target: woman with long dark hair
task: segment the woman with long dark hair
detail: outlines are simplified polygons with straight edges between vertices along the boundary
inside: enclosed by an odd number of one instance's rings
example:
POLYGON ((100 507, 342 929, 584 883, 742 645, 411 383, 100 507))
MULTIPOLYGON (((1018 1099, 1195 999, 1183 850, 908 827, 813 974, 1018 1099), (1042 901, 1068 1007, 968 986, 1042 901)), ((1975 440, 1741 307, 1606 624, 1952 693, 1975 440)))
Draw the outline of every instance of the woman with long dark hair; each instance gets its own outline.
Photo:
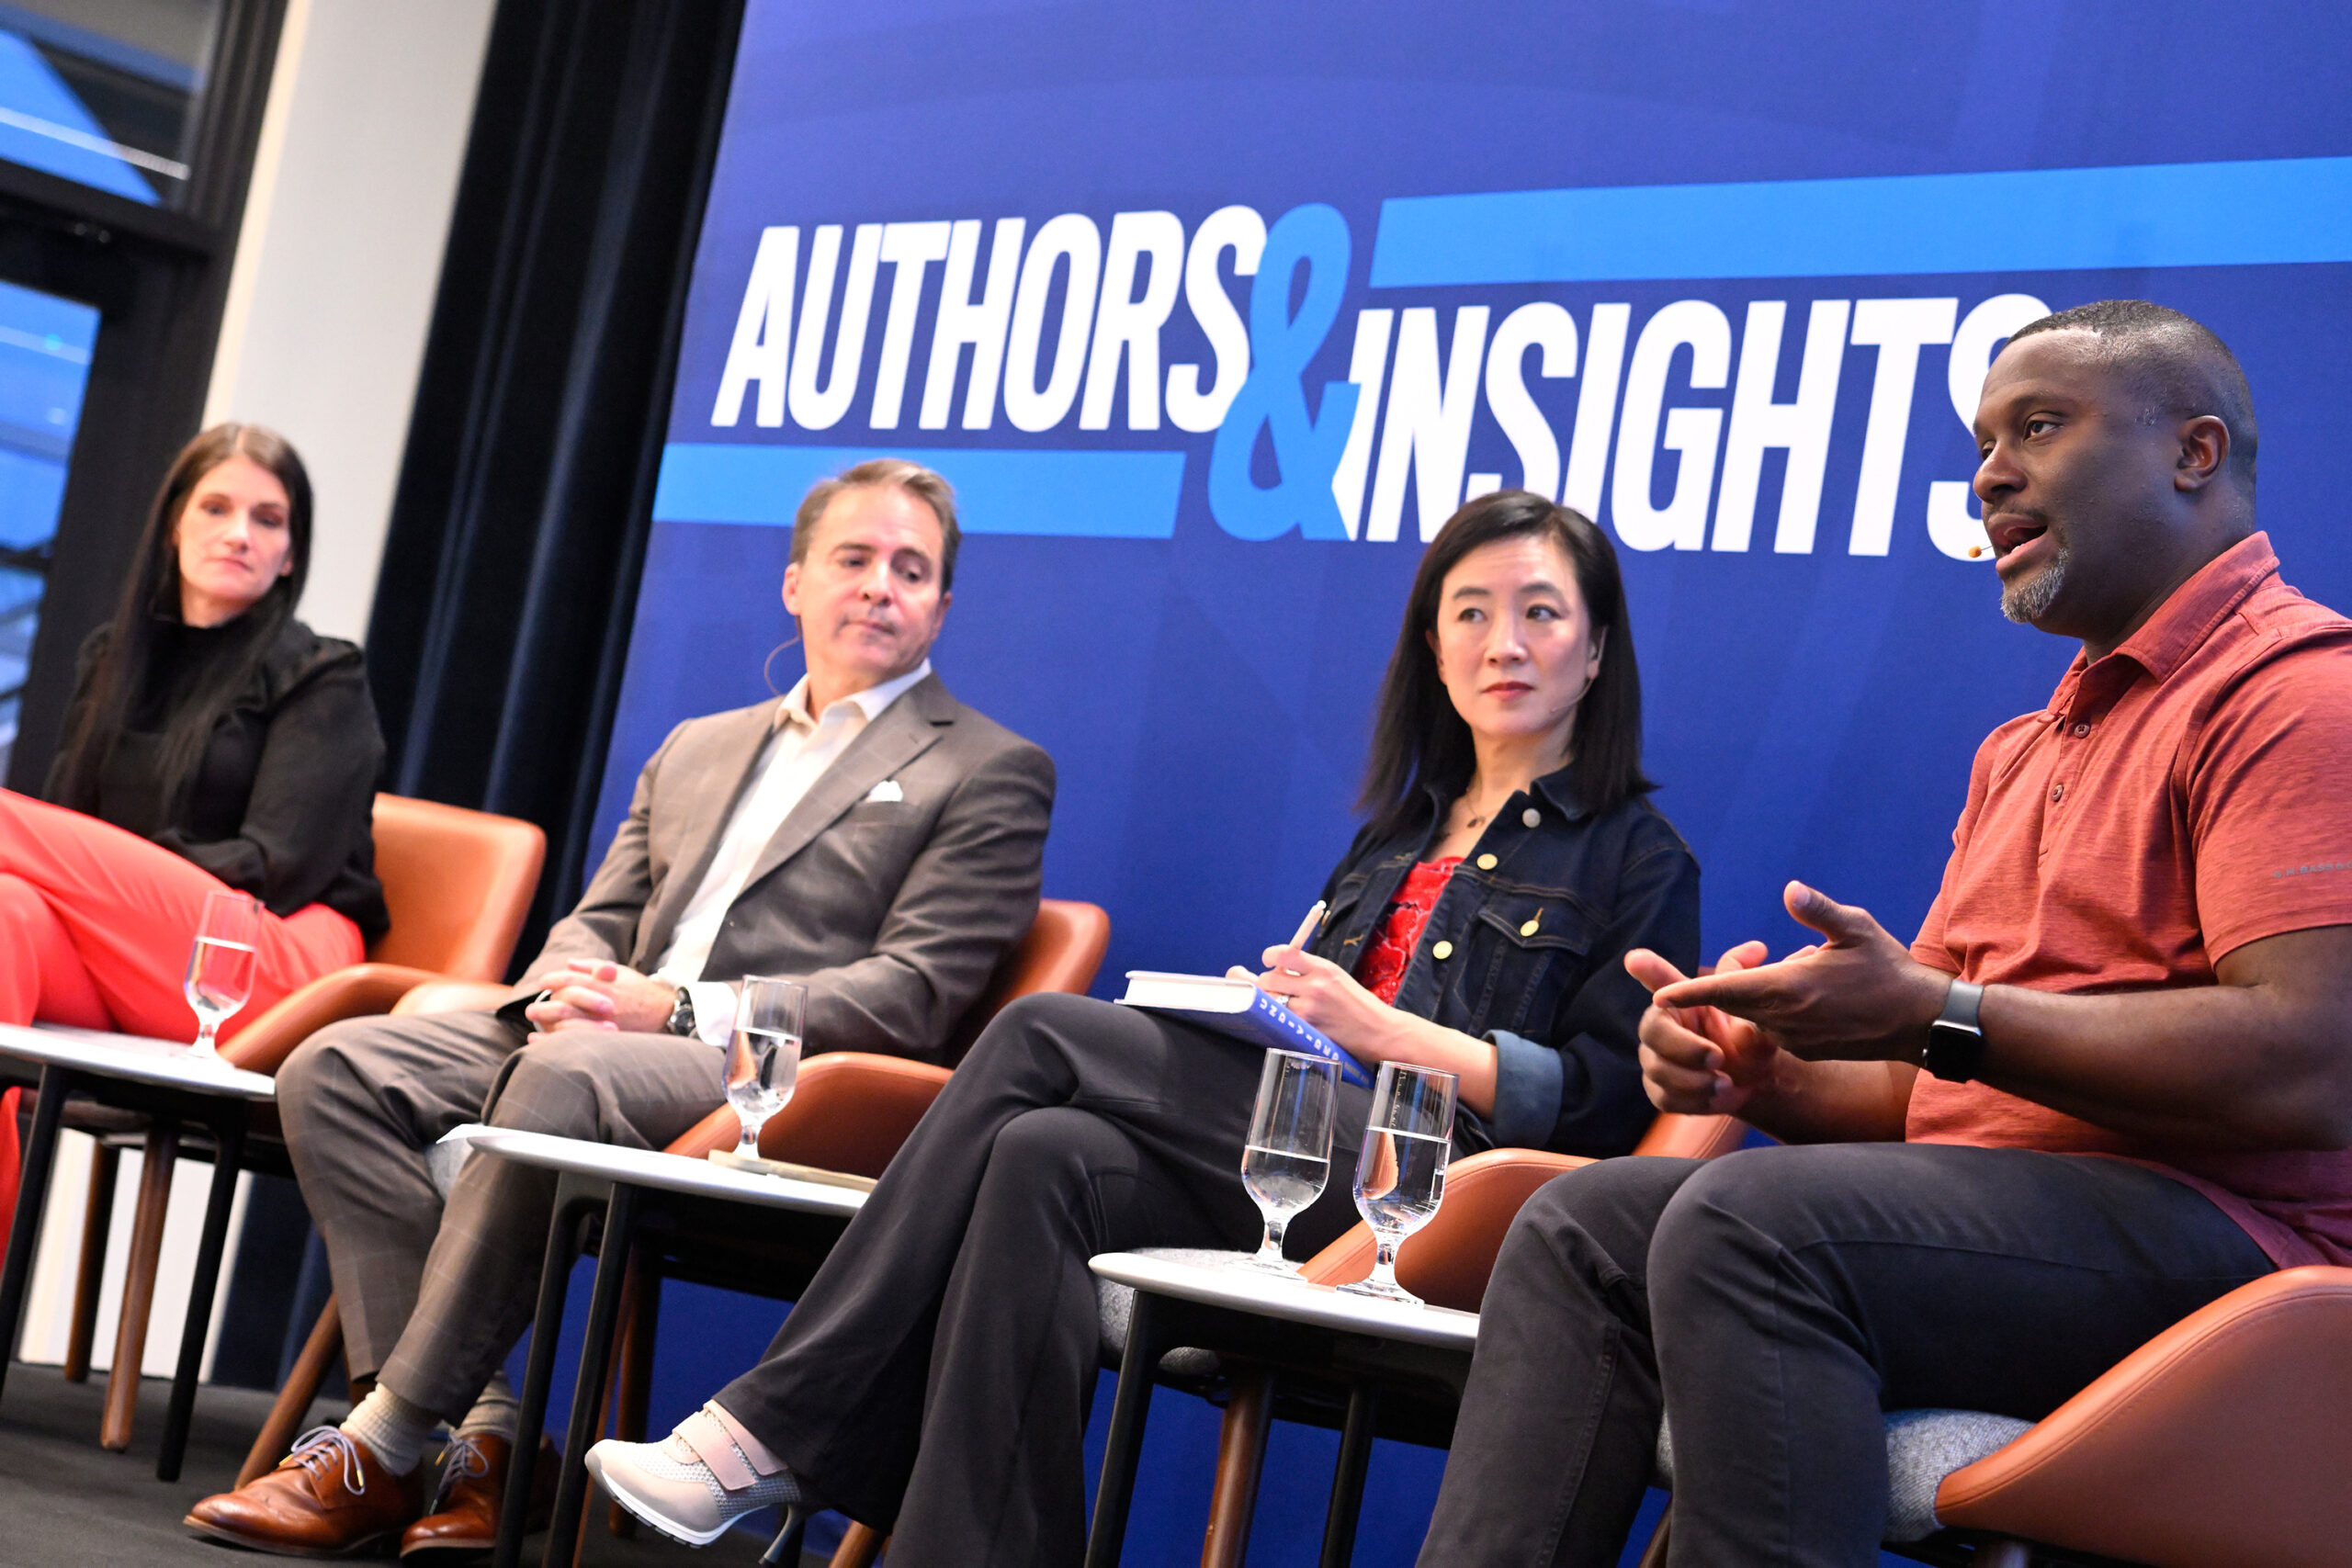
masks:
POLYGON ((334 968, 357 963, 387 922, 369 837, 372 795, 384 750, 356 647, 315 634, 294 616, 311 558, 312 495, 303 465, 285 438, 259 425, 228 423, 202 432, 177 456, 161 487, 116 615, 82 647, 63 740, 41 802, 0 790, 0 1023, 42 1020, 162 1038, 191 1039, 197 1023, 180 987, 206 893, 240 888, 263 904, 254 992, 223 1039, 289 990, 334 968))
MULTIPOLYGON (((1257 1242, 1261 1223, 1238 1176, 1262 1052, 1176 1019, 1069 996, 1038 996, 1004 1009, 943 1089, 758 1365, 657 1445, 598 1444, 587 1463, 610 1493, 665 1533, 701 1543, 752 1508, 805 1497, 891 1532, 894 1565, 1062 1564, 1080 1560, 1084 1529, 1081 1444, 1102 1350, 1091 1255, 1147 1246, 1238 1248, 1257 1242)), ((1638 671, 1613 547, 1589 520, 1536 494, 1508 491, 1473 500, 1439 532, 1421 561, 1381 694, 1360 807, 1367 820, 1325 887, 1327 923, 1307 948, 1272 947, 1255 979, 1367 1064, 1396 1058, 1459 1075, 1458 1152, 1509 1144, 1596 1156, 1629 1152, 1652 1118, 1636 1064, 1636 1024, 1648 998, 1622 964, 1634 947, 1698 958, 1698 868, 1686 845, 1645 797, 1638 671)), ((1369 1091, 1341 1083, 1329 1184, 1288 1234, 1311 1250, 1351 1224, 1352 1156, 1368 1111, 1369 1091)))

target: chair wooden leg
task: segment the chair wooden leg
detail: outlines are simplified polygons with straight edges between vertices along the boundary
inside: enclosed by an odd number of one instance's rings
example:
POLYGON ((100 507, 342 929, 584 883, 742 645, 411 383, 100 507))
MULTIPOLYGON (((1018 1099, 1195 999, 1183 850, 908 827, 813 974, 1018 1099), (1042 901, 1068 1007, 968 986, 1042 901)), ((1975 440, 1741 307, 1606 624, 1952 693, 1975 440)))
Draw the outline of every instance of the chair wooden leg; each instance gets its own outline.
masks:
MULTIPOLYGON (((620 1349, 616 1360, 614 1436, 621 1441, 639 1442, 645 1440, 662 1285, 659 1273, 643 1264, 641 1255, 632 1258, 625 1284, 620 1349)), ((637 1517, 616 1502, 609 1506, 608 1528, 612 1535, 628 1540, 636 1534, 637 1517)))
POLYGON ((1664 1568, 1667 1561, 1671 1522, 1671 1504, 1662 1515, 1650 1540, 1639 1561, 1638 1568, 1664 1568))
POLYGON ((865 1525, 852 1520, 845 1530, 842 1540, 831 1561, 830 1568, 873 1568, 888 1544, 888 1537, 865 1525))
POLYGON ((113 1452, 127 1450, 134 1428, 144 1347, 152 1309, 173 1174, 178 1150, 179 1134, 176 1124, 158 1123, 147 1132, 113 1361, 110 1368, 102 1415, 100 1446, 113 1452))
POLYGON ((320 1316, 278 1394, 239 1472, 236 1484, 241 1487, 270 1471, 288 1450, 322 1386, 328 1371, 343 1349, 343 1335, 337 1302, 331 1292, 320 1316))
POLYGON ((101 1135, 96 1141, 63 1373, 67 1382, 85 1382, 89 1373, 119 1160, 119 1150, 101 1135))
POLYGON ((1244 1368, 1237 1371, 1221 1425, 1216 1475, 1201 1562, 1204 1568, 1243 1568, 1265 1454, 1272 1404, 1272 1378, 1264 1369, 1244 1368))

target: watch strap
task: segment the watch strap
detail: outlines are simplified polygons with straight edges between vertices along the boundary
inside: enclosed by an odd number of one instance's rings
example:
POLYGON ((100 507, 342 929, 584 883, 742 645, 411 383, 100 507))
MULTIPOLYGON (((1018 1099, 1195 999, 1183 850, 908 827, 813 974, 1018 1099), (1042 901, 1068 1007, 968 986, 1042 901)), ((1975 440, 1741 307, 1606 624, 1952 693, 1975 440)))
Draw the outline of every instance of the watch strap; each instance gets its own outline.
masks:
POLYGON ((697 1032, 697 1020, 689 987, 676 987, 673 1006, 665 1025, 666 1032, 673 1036, 693 1037, 697 1032))

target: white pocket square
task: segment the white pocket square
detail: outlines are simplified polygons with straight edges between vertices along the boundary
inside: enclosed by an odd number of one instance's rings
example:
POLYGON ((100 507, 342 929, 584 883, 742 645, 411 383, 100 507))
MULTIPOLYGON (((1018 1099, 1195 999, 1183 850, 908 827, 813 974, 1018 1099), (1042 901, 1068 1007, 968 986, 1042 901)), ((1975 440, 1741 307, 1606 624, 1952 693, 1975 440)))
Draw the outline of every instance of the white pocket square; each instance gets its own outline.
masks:
POLYGON ((886 779, 874 786, 865 798, 866 803, 899 803, 904 800, 904 793, 898 782, 891 779, 886 779))

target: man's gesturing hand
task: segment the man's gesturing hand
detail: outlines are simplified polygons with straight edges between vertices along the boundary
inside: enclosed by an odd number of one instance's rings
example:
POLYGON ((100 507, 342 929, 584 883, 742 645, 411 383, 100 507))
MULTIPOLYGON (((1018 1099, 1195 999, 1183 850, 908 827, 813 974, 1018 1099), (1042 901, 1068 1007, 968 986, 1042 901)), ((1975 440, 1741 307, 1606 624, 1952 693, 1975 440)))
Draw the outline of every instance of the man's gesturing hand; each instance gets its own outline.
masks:
MULTIPOLYGON (((1625 956, 1626 969, 1655 995, 1639 1025, 1639 1055, 1646 1094, 1662 1112, 1694 1114, 1736 1114, 1755 1093, 1775 1081, 1780 1054, 1776 1043, 1754 1024, 1711 1006, 1666 1006, 1658 994, 1688 981, 1669 962, 1647 949, 1636 949, 1625 956)), ((1766 950, 1761 942, 1750 942, 1728 951, 1717 964, 1718 976, 1751 968, 1764 961, 1766 950)))
POLYGON ((675 1001, 675 988, 609 961, 571 960, 563 968, 549 971, 529 981, 546 994, 525 1010, 527 1017, 540 1033, 583 1028, 659 1033, 665 1026, 675 1001))
POLYGON ((1924 1049, 1928 1027, 1939 1013, 1951 976, 1917 961, 1863 908, 1841 905, 1798 882, 1791 882, 1783 897, 1791 916, 1822 934, 1824 940, 1775 964, 1748 965, 1655 987, 1655 1005, 1674 1010, 1712 1009, 1752 1022, 1792 1055, 1809 1060, 1886 1060, 1917 1063, 1924 1049))

